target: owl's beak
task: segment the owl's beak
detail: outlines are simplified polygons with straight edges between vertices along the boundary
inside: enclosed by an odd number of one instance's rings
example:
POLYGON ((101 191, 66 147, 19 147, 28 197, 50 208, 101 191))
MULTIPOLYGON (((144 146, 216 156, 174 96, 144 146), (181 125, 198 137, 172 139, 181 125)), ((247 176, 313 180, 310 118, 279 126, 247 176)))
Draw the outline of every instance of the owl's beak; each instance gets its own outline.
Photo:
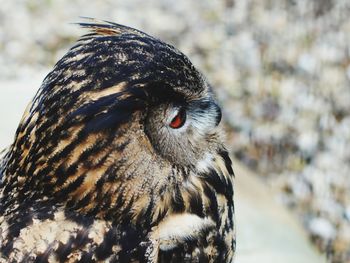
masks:
POLYGON ((214 102, 213 103, 213 109, 216 113, 215 116, 215 126, 218 126, 221 121, 222 117, 222 112, 220 107, 214 102))
POLYGON ((193 117, 194 117, 196 123, 200 123, 202 128, 201 127, 201 131, 204 128, 210 130, 218 126, 221 121, 222 115, 221 109, 217 103, 215 102, 213 98, 209 97, 210 98, 206 98, 196 101, 195 101, 190 104, 189 112, 191 112, 193 117))

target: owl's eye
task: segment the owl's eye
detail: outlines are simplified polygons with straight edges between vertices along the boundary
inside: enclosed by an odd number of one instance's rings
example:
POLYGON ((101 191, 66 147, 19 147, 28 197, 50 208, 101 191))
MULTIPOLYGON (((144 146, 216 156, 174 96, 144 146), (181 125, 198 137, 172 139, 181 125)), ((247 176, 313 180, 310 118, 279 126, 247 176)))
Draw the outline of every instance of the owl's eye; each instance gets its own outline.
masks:
POLYGON ((171 128, 176 129, 181 128, 184 124, 186 120, 186 112, 184 108, 181 108, 176 115, 171 121, 169 125, 171 128))

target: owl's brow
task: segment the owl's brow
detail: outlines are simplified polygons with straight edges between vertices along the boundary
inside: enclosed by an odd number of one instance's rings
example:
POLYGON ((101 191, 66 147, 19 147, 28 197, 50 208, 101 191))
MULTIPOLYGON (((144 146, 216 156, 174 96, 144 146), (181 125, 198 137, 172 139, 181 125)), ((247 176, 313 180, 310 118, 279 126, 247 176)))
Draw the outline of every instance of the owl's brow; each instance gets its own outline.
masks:
POLYGON ((182 104, 186 103, 187 100, 186 95, 173 88, 168 84, 159 82, 160 83, 156 82, 157 83, 152 83, 148 84, 145 88, 146 95, 148 98, 148 102, 152 105, 158 105, 161 103, 169 103, 182 104))

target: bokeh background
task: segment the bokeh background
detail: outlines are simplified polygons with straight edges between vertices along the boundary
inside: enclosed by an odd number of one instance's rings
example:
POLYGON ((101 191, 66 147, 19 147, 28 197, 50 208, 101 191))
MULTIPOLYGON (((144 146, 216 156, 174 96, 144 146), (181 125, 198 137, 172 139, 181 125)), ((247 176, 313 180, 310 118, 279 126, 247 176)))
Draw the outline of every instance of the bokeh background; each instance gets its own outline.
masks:
MULTIPOLYGON (((350 0, 176 0, 84 1, 52 0, 0 0, 0 101, 6 101, 6 95, 13 82, 21 83, 23 90, 42 79, 84 31, 72 23, 83 21, 79 16, 93 17, 108 20, 135 27, 169 42, 185 53, 204 74, 214 87, 224 111, 228 134, 227 139, 232 154, 257 174, 262 181, 275 193, 275 197, 297 217, 314 246, 327 257, 329 262, 350 262, 350 0)), ((0 121, 0 133, 9 133, 9 128, 0 121)), ((10 114, 4 109, 1 116, 10 114)), ((8 141, 0 141, 2 147, 8 141)), ((18 101, 22 98, 18 93, 18 101)))

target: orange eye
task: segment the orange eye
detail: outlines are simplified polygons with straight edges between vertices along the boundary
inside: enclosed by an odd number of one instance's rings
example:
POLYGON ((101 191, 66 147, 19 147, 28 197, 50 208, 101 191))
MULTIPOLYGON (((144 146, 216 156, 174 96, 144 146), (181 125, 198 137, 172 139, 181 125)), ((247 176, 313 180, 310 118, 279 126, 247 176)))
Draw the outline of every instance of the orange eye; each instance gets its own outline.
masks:
POLYGON ((182 110, 179 110, 178 114, 173 118, 169 125, 171 128, 176 129, 177 129, 183 126, 186 120, 186 114, 185 110, 181 109, 182 110))

